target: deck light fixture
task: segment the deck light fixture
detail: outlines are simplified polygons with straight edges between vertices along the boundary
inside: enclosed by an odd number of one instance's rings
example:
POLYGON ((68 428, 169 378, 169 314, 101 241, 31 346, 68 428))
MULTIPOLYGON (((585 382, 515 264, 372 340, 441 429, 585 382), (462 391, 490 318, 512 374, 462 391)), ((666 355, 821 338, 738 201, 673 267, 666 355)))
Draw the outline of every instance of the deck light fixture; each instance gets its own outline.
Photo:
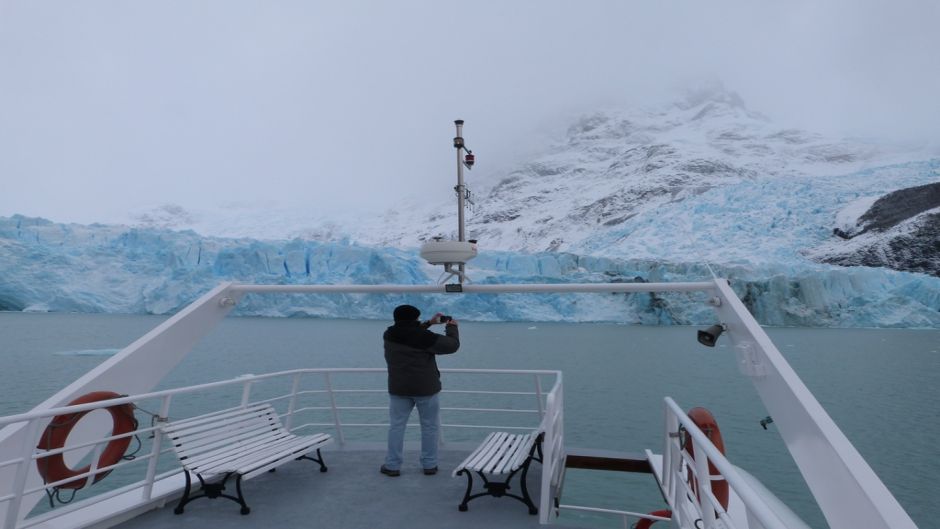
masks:
POLYGON ((699 330, 697 334, 698 342, 709 347, 714 347, 719 336, 728 328, 723 324, 715 324, 704 330, 699 330))

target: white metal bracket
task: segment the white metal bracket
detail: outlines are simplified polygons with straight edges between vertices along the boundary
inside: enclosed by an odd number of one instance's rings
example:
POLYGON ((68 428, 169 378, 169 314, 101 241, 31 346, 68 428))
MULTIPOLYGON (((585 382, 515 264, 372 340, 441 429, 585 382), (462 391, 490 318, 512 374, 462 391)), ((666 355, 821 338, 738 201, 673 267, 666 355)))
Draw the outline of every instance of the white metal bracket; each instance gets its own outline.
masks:
POLYGON ((738 363, 741 373, 747 376, 758 378, 764 378, 767 374, 767 369, 763 359, 754 343, 749 341, 743 341, 735 345, 738 363))

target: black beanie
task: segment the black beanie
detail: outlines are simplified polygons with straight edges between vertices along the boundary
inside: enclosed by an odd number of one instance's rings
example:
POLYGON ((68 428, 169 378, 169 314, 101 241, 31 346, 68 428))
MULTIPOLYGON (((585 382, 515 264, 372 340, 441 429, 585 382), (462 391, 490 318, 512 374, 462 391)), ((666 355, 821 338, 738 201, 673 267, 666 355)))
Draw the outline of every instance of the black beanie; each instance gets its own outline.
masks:
POLYGON ((413 306, 409 305, 400 305, 394 309, 393 315, 394 321, 410 321, 417 320, 420 315, 420 310, 413 306))

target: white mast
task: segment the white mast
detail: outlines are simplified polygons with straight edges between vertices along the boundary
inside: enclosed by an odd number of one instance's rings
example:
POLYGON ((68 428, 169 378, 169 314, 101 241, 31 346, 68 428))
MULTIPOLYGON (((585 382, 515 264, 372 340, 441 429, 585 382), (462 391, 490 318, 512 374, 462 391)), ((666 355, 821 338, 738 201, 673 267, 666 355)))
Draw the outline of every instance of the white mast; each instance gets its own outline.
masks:
POLYGON ((476 240, 467 241, 465 230, 465 211, 467 192, 463 172, 465 165, 469 170, 474 164, 474 155, 466 146, 462 134, 464 120, 455 120, 456 132, 453 143, 457 153, 457 184, 454 189, 457 195, 458 217, 458 241, 446 241, 439 237, 435 237, 432 241, 428 241, 423 244, 420 251, 421 257, 431 264, 444 266, 445 274, 440 282, 445 282, 456 275, 459 285, 467 278, 465 272, 465 263, 477 255, 476 240))
MULTIPOLYGON (((461 150, 464 149, 464 140, 462 136, 463 120, 455 120, 456 130, 456 136, 454 139, 454 145, 457 155, 457 185, 455 189, 458 201, 458 241, 465 242, 465 218, 464 214, 466 185, 464 184, 463 169, 463 163, 461 150)), ((460 264, 460 269, 462 273, 464 270, 464 264, 460 264)))

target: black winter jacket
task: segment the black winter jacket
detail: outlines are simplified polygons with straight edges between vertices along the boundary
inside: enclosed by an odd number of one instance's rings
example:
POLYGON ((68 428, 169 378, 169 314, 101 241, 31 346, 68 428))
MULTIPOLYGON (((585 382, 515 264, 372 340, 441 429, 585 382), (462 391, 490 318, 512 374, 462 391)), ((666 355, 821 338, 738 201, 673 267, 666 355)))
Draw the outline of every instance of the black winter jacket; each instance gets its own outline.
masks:
POLYGON ((388 391, 392 394, 402 396, 427 396, 436 394, 441 390, 440 375, 436 362, 436 355, 455 353, 459 347, 459 333, 456 325, 445 325, 446 336, 429 331, 418 320, 412 321, 400 321, 387 328, 383 336, 385 357, 388 369, 388 391))

